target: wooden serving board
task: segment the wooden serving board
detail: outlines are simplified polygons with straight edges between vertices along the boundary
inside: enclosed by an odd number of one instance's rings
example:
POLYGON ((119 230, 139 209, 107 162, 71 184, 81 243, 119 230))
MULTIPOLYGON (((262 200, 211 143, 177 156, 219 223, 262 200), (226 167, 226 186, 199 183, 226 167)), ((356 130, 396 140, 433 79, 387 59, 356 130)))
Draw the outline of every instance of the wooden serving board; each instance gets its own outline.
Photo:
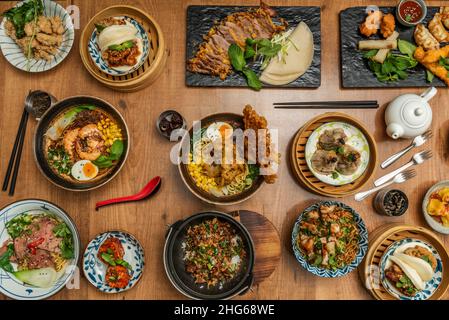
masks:
POLYGON ((230 213, 233 217, 241 222, 248 230, 254 243, 255 249, 255 262, 253 271, 254 279, 254 285, 261 283, 273 273, 278 265, 281 257, 281 246, 279 233, 272 223, 264 216, 258 213, 246 210, 238 210, 230 213))

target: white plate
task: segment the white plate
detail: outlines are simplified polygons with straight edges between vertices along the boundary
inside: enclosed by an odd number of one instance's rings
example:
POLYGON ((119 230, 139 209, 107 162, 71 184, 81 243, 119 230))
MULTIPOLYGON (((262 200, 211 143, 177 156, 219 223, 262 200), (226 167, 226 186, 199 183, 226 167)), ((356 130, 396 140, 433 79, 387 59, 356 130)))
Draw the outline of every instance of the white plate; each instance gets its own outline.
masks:
POLYGON ((401 300, 427 300, 435 293, 442 281, 443 273, 442 260, 437 250, 429 244, 421 240, 408 238, 394 242, 385 252, 381 258, 379 266, 380 268, 380 273, 382 284, 387 291, 394 297, 401 300), (401 253, 407 249, 417 245, 423 247, 430 251, 435 257, 437 261, 437 267, 431 280, 427 282, 425 289, 417 293, 414 297, 410 297, 403 294, 386 278, 385 271, 387 269, 391 266, 392 262, 390 258, 395 252, 401 253))
POLYGON ((144 64, 148 57, 150 49, 149 37, 148 34, 142 25, 136 20, 130 17, 126 16, 118 16, 114 18, 122 18, 132 25, 136 28, 138 32, 136 35, 142 43, 142 53, 139 62, 134 66, 128 70, 121 70, 121 67, 116 68, 110 67, 106 61, 102 57, 98 43, 98 38, 96 29, 94 29, 89 40, 88 45, 88 51, 92 60, 98 68, 98 69, 107 74, 114 76, 119 76, 126 75, 132 73, 138 69, 144 64))
POLYGON ((18 201, 13 203, 0 210, 0 244, 3 244, 6 240, 10 238, 4 225, 16 216, 23 213, 34 210, 47 211, 55 215, 66 223, 73 235, 74 253, 74 258, 68 262, 68 265, 64 274, 51 288, 40 288, 25 284, 6 271, 0 268, 0 292, 5 295, 11 298, 21 300, 38 300, 47 298, 55 294, 65 287, 65 286, 72 278, 76 270, 79 257, 80 244, 79 235, 75 225, 68 215, 62 209, 51 203, 41 200, 30 199, 18 201))
POLYGON ((315 129, 308 139, 305 148, 305 156, 308 167, 315 177, 326 184, 338 186, 348 184, 359 178, 364 172, 369 164, 370 154, 369 144, 365 136, 359 129, 352 125, 342 122, 329 122, 315 129), (333 179, 332 175, 324 175, 314 170, 311 163, 311 159, 316 150, 319 137, 326 130, 338 128, 343 129, 348 138, 346 144, 357 150, 361 155, 361 163, 357 170, 354 174, 345 176, 346 175, 339 174, 337 178, 333 179))
MULTIPOLYGON (((75 30, 70 16, 66 10, 62 6, 55 2, 50 0, 43 0, 44 9, 43 14, 45 16, 60 16, 66 30, 64 31, 62 45, 58 48, 58 52, 51 61, 31 59, 28 63, 26 56, 18 45, 6 33, 4 28, 5 18, 0 25, 0 47, 5 59, 15 67, 24 71, 34 73, 43 72, 52 69, 62 62, 67 56, 72 48, 75 36, 75 30)), ((21 5, 20 2, 17 6, 21 5)))
POLYGON ((444 226, 433 218, 427 211, 427 206, 429 202, 429 199, 432 193, 439 189, 446 187, 449 187, 449 180, 445 180, 447 181, 442 181, 432 186, 427 192, 424 198, 422 205, 422 210, 424 217, 426 221, 432 229, 440 233, 445 234, 449 234, 449 228, 444 226))

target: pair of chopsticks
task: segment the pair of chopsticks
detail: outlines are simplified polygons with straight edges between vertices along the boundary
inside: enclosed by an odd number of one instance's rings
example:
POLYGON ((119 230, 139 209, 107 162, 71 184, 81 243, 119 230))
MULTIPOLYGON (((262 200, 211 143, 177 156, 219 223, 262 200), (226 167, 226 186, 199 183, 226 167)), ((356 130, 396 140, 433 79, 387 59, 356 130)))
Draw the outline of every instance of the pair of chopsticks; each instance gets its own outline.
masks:
POLYGON ((9 192, 9 196, 13 196, 19 171, 20 163, 23 147, 26 131, 28 119, 29 114, 27 110, 24 108, 19 126, 9 161, 6 174, 4 180, 3 184, 2 191, 7 191, 9 183, 11 178, 11 182, 9 192), (12 172, 12 179, 11 177, 12 172))
POLYGON ((273 104, 275 109, 328 109, 375 109, 379 107, 378 101, 374 100, 364 100, 360 101, 323 101, 301 102, 287 102, 275 103, 273 104))

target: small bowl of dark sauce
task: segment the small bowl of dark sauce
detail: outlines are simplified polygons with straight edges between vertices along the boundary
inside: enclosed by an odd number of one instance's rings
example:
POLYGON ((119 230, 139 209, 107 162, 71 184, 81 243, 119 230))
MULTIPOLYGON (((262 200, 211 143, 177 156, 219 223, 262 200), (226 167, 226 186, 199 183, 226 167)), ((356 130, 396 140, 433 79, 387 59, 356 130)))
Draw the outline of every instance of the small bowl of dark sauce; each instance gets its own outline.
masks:
POLYGON ((381 191, 377 193, 376 197, 374 199, 374 207, 376 211, 380 214, 390 216, 401 216, 407 211, 409 202, 407 197, 405 193, 400 190, 394 189, 387 189, 381 191))
POLYGON ((413 27, 419 24, 423 21, 427 14, 427 6, 423 0, 401 0, 397 6, 396 15, 398 21, 403 25, 407 27, 413 27))
MULTIPOLYGON (((156 123, 157 129, 160 134, 166 138, 170 140, 171 135, 174 130, 179 129, 186 129, 187 125, 186 121, 181 114, 176 111, 172 110, 167 110, 160 114, 156 123)), ((180 136, 178 140, 181 138, 180 136)))

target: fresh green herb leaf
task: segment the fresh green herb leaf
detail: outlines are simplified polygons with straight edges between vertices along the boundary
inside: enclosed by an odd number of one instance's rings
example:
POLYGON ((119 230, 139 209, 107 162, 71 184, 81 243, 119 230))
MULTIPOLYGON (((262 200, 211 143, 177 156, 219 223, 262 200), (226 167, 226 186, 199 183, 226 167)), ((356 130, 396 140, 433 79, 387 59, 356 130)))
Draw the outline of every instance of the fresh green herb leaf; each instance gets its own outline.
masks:
POLYGON ((127 49, 132 48, 134 45, 134 41, 130 40, 118 45, 111 45, 107 48, 114 51, 123 51, 127 49))
POLYGON ((9 243, 7 247, 7 251, 2 255, 0 257, 0 268, 6 271, 7 272, 13 273, 14 271, 14 269, 10 261, 11 256, 13 256, 14 252, 14 247, 12 243, 9 243))
POLYGON ((434 76, 434 74, 430 71, 426 69, 426 79, 429 83, 433 82, 434 76))
POLYGON ((116 265, 120 265, 127 268, 127 269, 132 270, 132 268, 130 264, 126 261, 121 259, 118 259, 114 261, 116 265))
POLYGON ((24 214, 20 214, 15 217, 6 223, 6 228, 9 235, 14 239, 20 236, 25 232, 28 230, 28 226, 31 224, 32 220, 33 219, 31 215, 24 214))
POLYGON ((248 85, 251 88, 257 91, 259 91, 262 87, 262 85, 256 73, 252 70, 246 67, 242 69, 242 71, 245 76, 246 76, 248 85))
POLYGON ((333 173, 332 171, 332 175, 331 175, 333 179, 337 179, 339 176, 339 174, 338 173, 334 171, 333 173))
POLYGON ((112 266, 116 266, 116 263, 112 255, 111 255, 107 253, 103 252, 101 255, 102 259, 107 263, 112 266))
POLYGON ((241 48, 236 44, 231 44, 228 49, 228 55, 230 59, 231 63, 233 67, 236 71, 242 71, 246 64, 246 61, 244 57, 244 54, 241 48))
POLYGON ((417 47, 415 45, 408 41, 401 39, 399 39, 397 40, 398 44, 398 48, 401 53, 404 54, 408 55, 411 58, 413 58, 414 53, 417 47))
POLYGON ((119 160, 124 151, 124 146, 123 141, 119 140, 115 140, 112 145, 111 148, 110 154, 108 156, 102 155, 100 155, 97 159, 93 161, 94 164, 100 168, 106 168, 110 167, 114 164, 113 161, 119 160))
MULTIPOLYGON (((282 46, 279 44, 274 44, 274 45, 262 47, 259 49, 257 51, 258 54, 271 58, 277 55, 277 53, 281 50, 282 46)), ((271 45, 271 42, 270 43, 271 45)))
POLYGON ((249 59, 255 56, 256 55, 256 51, 254 50, 252 46, 247 46, 245 50, 244 58, 247 59, 249 59))
POLYGON ((377 54, 378 50, 376 49, 372 49, 374 50, 371 50, 364 52, 363 57, 365 58, 369 58, 373 57, 377 54))
POLYGON ((101 33, 106 27, 105 25, 99 24, 95 24, 95 27, 98 33, 101 33))

